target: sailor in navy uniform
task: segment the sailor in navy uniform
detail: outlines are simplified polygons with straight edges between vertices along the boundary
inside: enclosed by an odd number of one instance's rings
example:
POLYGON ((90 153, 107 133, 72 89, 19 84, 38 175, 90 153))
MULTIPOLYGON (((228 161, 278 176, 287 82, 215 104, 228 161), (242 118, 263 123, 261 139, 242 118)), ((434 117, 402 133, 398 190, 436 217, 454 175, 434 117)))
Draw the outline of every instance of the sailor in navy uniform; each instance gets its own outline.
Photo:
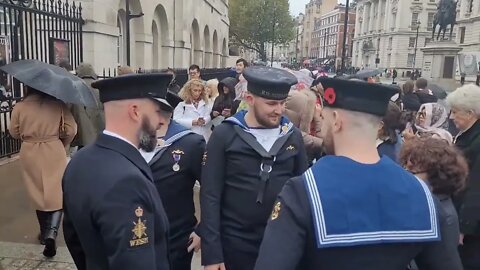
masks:
POLYGON ((253 269, 266 224, 277 195, 289 178, 300 175, 308 168, 308 164, 301 133, 283 116, 285 100, 292 85, 296 84, 296 78, 287 71, 266 67, 249 67, 242 73, 248 82, 248 91, 245 99, 249 106, 248 112, 240 111, 216 127, 208 143, 204 159, 205 166, 202 171, 201 210, 202 263, 206 269, 251 270, 253 269))
POLYGON ((68 165, 63 178, 64 204, 65 213, 63 226, 66 243, 76 265, 79 270, 122 269, 146 269, 169 270, 168 248, 168 220, 159 195, 155 188, 151 171, 138 149, 142 148, 148 151, 153 151, 157 143, 156 132, 166 121, 159 113, 163 109, 172 109, 165 99, 167 88, 172 75, 160 74, 135 74, 97 81, 91 85, 99 89, 100 99, 104 104, 106 120, 106 128, 94 143, 77 152, 68 165))
MULTIPOLYGON (((200 180, 202 165, 202 161, 206 143, 203 137, 184 127, 173 120, 169 120, 169 123, 166 127, 166 134, 159 138, 159 143, 154 152, 140 151, 152 170, 154 183, 161 198, 170 224, 169 237, 169 249, 171 269, 178 270, 190 270, 193 253, 194 248, 198 251, 200 243, 200 239, 194 231, 197 225, 197 220, 195 216, 194 196, 193 191, 196 180, 200 180)), ((167 100, 174 108, 178 102, 179 97, 172 93, 167 94, 167 100)), ((172 110, 165 110, 162 112, 168 120, 172 114, 172 110)), ((163 128, 157 133, 162 133, 163 128)))
POLYGON ((395 94, 395 90, 379 84, 328 78, 322 78, 321 82, 325 89, 322 131, 326 151, 329 155, 321 159, 301 176, 293 178, 285 185, 274 206, 263 240, 255 268, 257 270, 404 270, 413 258, 421 270, 461 270, 458 252, 448 252, 446 246, 441 240, 441 234, 445 232, 446 218, 440 207, 436 207, 436 200, 425 183, 400 167, 387 157, 379 157, 376 151, 376 135, 390 98, 395 94))

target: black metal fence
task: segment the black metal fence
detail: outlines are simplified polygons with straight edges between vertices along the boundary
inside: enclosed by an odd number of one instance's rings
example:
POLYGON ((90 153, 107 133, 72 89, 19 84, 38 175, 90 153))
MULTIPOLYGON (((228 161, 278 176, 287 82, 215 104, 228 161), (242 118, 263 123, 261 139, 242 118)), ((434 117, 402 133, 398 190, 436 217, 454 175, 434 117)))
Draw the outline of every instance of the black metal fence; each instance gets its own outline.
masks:
MULTIPOLYGON (((83 42, 82 29, 84 22, 82 18, 82 7, 74 2, 67 0, 0 0, 0 66, 22 59, 35 59, 57 65, 74 68, 83 61, 83 42)), ((19 82, 1 72, 0 77, 0 158, 8 156, 18 152, 20 148, 20 141, 11 138, 9 134, 10 116, 15 103, 23 97, 23 90, 19 82)))
MULTIPOLYGON (((202 80, 218 79, 220 81, 227 77, 235 77, 236 73, 235 71, 228 68, 206 68, 200 70, 202 80)), ((187 69, 174 69, 176 76, 176 80, 178 84, 182 87, 188 80, 189 75, 187 69)), ((117 76, 117 69, 112 69, 103 69, 103 73, 98 76, 101 79, 109 78, 117 76)), ((152 69, 146 70, 140 69, 134 71, 137 73, 163 73, 167 71, 166 69, 152 69)))

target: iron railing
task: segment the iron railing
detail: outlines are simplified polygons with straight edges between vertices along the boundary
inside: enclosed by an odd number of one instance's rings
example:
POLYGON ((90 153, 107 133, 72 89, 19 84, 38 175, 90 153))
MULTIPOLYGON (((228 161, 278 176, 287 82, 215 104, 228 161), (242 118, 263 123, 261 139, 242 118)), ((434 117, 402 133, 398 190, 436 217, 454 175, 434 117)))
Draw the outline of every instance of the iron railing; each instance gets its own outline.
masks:
MULTIPOLYGON (((82 6, 72 1, 66 0, 0 0, 0 66, 22 59, 34 59, 65 67, 74 68, 83 61, 83 31, 82 6)), ((11 112, 16 102, 22 99, 23 89, 20 83, 0 71, 0 158, 10 156, 18 152, 20 148, 20 141, 12 138, 9 134, 11 112)))

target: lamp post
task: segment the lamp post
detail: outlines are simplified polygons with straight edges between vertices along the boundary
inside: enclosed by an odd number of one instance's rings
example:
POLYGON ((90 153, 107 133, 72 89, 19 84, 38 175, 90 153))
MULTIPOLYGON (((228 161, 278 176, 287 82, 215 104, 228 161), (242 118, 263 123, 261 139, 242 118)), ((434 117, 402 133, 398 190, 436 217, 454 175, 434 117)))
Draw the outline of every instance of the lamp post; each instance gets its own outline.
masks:
POLYGON ((416 66, 416 61, 417 47, 418 43, 419 29, 421 23, 419 22, 421 21, 416 21, 415 23, 417 28, 416 29, 416 36, 414 52, 413 65, 413 72, 415 72, 416 66))
POLYGON ((349 0, 346 0, 345 13, 343 35, 342 53, 341 70, 342 73, 345 73, 345 62, 346 44, 347 41, 346 41, 348 29, 349 11, 349 0))
POLYGON ((130 20, 136 18, 142 17, 144 14, 143 12, 139 14, 131 14, 130 9, 130 5, 129 0, 126 0, 126 45, 126 49, 127 65, 130 66, 130 20))

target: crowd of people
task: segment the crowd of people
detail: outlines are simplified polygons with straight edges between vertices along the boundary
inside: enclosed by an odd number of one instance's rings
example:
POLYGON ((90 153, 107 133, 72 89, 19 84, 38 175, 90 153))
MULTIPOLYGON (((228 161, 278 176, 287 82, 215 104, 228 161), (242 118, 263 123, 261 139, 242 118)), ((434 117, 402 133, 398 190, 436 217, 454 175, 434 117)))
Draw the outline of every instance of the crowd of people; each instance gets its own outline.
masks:
POLYGON ((128 67, 120 67, 116 78, 99 80, 90 64, 81 64, 75 73, 88 84, 96 100, 96 108, 67 104, 28 86, 24 100, 15 106, 12 114, 10 135, 23 141, 20 154, 27 191, 35 204, 39 227, 39 240, 45 247, 43 254, 47 257, 56 256, 56 240, 62 216, 66 243, 78 269, 153 269, 190 270, 193 252, 201 250, 202 262, 206 270, 411 269, 480 269, 480 87, 472 84, 464 85, 445 96, 439 96, 429 88, 429 82, 422 78, 401 83, 399 88, 369 79, 329 78, 304 69, 298 71, 257 66, 250 67, 247 61, 239 59, 236 64, 236 76, 219 80, 202 81, 200 66, 192 65, 189 69, 189 81, 181 86, 177 84, 173 68, 157 74, 136 74, 128 67), (194 189, 197 182, 200 186, 200 221, 195 214, 194 189), (76 148, 69 162, 66 155, 76 148))

